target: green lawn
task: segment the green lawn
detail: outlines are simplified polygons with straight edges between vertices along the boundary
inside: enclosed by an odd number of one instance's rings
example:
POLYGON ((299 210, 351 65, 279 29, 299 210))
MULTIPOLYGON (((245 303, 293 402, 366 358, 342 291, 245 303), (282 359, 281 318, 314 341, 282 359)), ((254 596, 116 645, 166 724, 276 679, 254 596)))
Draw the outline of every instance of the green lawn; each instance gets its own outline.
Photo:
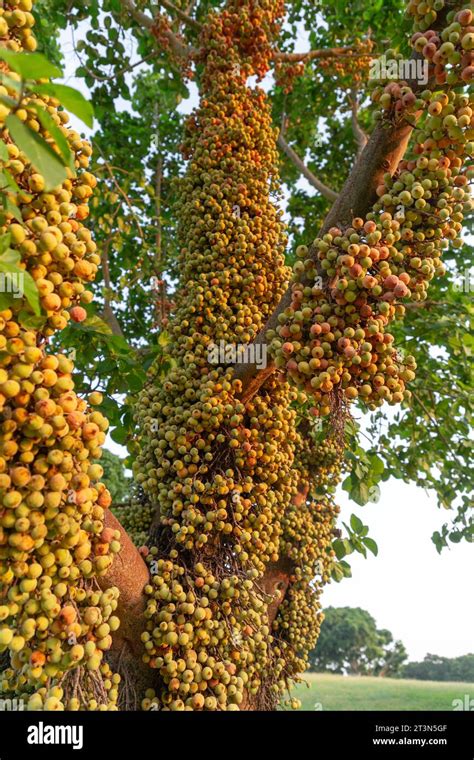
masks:
POLYGON ((408 711, 425 710, 453 710, 452 699, 463 699, 466 694, 474 699, 474 683, 424 681, 369 677, 346 677, 338 675, 308 673, 305 677, 306 684, 299 684, 293 691, 293 695, 301 700, 303 710, 321 709, 318 704, 322 705, 322 710, 340 710, 353 711, 376 710, 404 710, 408 711))

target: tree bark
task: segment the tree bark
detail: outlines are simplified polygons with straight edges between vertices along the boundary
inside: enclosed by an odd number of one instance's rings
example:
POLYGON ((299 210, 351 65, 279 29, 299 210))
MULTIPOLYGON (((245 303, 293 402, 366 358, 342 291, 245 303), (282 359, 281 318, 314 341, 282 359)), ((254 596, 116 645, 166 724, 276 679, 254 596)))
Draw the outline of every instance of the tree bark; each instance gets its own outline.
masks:
POLYGON ((112 586, 118 586, 120 593, 116 613, 121 622, 119 629, 113 635, 112 647, 107 654, 107 659, 113 669, 122 676, 122 701, 120 705, 122 709, 133 710, 139 709, 145 690, 155 686, 156 674, 142 659, 144 651, 141 635, 145 627, 144 613, 146 604, 144 588, 150 580, 148 568, 141 555, 118 520, 110 510, 106 510, 105 526, 120 531, 121 552, 115 558, 110 570, 104 578, 99 579, 101 588, 106 589, 112 586))

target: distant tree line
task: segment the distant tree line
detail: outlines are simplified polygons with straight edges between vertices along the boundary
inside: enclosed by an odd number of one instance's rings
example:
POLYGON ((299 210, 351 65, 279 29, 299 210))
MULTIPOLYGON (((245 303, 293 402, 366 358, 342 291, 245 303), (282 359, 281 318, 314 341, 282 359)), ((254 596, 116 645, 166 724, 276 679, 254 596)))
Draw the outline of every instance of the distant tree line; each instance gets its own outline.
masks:
POLYGON ((427 654, 422 662, 408 662, 403 668, 401 673, 402 677, 422 680, 474 682, 474 654, 470 653, 465 655, 453 658, 444 657, 433 654, 427 654))
POLYGON ((360 608, 344 607, 339 608, 329 607, 325 611, 325 616, 317 646, 310 654, 309 670, 319 672, 328 672, 338 674, 409 678, 422 680, 474 682, 474 654, 468 654, 454 658, 443 657, 435 654, 427 654, 422 662, 406 662, 408 655, 404 645, 400 640, 395 640, 391 632, 385 629, 378 629, 375 621, 369 612, 360 608))

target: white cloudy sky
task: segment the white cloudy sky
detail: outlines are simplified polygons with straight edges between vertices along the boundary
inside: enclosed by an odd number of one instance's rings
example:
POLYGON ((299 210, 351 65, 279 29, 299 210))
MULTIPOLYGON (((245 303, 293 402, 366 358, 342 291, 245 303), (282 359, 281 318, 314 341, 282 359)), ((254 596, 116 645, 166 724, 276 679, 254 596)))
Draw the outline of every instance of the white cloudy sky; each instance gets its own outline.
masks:
MULTIPOLYGON (((392 480, 383 484, 380 502, 362 507, 350 503, 345 493, 341 492, 339 502, 342 508, 341 520, 348 521, 352 512, 356 512, 363 521, 370 526, 370 534, 379 544, 379 556, 365 559, 359 555, 352 555, 351 561, 353 577, 338 584, 333 583, 326 589, 323 599, 324 606, 359 606, 369 611, 375 618, 379 627, 387 628, 406 645, 410 659, 421 659, 428 652, 446 656, 455 656, 473 652, 474 610, 472 602, 472 547, 465 543, 452 546, 439 555, 430 539, 431 535, 450 516, 438 510, 435 495, 413 486, 392 480)), ((71 35, 67 31, 63 36, 63 49, 66 55, 65 82, 84 90, 83 82, 74 78, 73 73, 79 62, 74 61, 71 35)), ((109 439, 107 447, 119 454, 126 455, 126 450, 109 439)), ((194 96, 182 107, 188 112, 196 101, 194 96)), ((297 49, 308 49, 303 36, 297 49)), ((72 119, 73 125, 83 131, 76 119, 72 119)))

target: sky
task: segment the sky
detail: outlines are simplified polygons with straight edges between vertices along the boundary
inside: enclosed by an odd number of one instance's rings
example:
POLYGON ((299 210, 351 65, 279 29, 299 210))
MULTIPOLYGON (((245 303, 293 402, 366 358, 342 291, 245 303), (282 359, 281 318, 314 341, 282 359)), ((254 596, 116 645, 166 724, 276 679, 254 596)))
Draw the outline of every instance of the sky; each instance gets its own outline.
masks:
MULTIPOLYGON (((324 606, 342 606, 361 607, 371 613, 379 627, 390 630, 395 639, 402 639, 411 660, 420 660, 428 653, 454 657, 474 651, 474 606, 472 602, 473 546, 466 543, 457 544, 438 555, 430 535, 451 517, 438 508, 435 495, 416 487, 393 479, 381 484, 381 497, 378 503, 362 507, 350 502, 346 493, 341 490, 338 499, 341 509, 340 521, 348 522, 351 514, 356 513, 370 529, 369 534, 377 542, 379 549, 378 557, 369 556, 367 560, 357 553, 348 558, 352 568, 352 577, 326 587, 322 600, 324 606)), ((67 31, 62 36, 62 48, 66 55, 65 82, 87 93, 82 81, 72 75, 79 63, 73 56, 71 32, 67 31)), ((126 449, 112 441, 109 436, 106 447, 125 458, 126 449)), ((194 91, 189 101, 182 104, 182 110, 188 112, 197 103, 194 91)), ((303 36, 298 45, 298 50, 308 49, 303 36)), ((85 130, 73 117, 71 124, 80 131, 85 130)), ((300 183, 308 190, 305 179, 300 183)), ((76 41, 82 37, 80 32, 76 37, 76 41)))
POLYGON ((345 523, 354 511, 369 527, 371 535, 378 544, 378 556, 369 555, 368 559, 353 554, 348 558, 352 568, 352 577, 329 585, 323 595, 323 606, 359 606, 371 612, 379 627, 389 629, 395 638, 402 640, 412 660, 422 659, 427 652, 452 657, 473 652, 474 610, 472 602, 472 545, 460 543, 438 554, 430 537, 449 516, 437 507, 434 494, 391 478, 387 483, 381 483, 381 497, 378 503, 360 507, 350 502, 346 494, 340 496, 341 518, 345 523))

